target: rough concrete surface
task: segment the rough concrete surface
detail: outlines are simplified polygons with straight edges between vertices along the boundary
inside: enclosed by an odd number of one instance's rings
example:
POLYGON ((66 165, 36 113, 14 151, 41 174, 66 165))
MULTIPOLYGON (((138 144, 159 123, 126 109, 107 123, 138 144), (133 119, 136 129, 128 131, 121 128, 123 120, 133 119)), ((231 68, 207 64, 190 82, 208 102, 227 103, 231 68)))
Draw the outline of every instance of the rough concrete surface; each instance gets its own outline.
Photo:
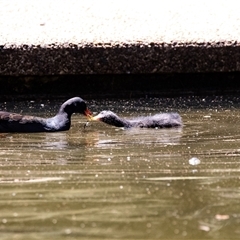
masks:
POLYGON ((50 0, 0 0, 0 75, 16 76, 21 75, 96 74, 141 73, 181 73, 204 72, 234 72, 240 70, 240 2, 235 0, 202 1, 174 0, 163 1, 155 0, 142 1, 127 0, 50 0))

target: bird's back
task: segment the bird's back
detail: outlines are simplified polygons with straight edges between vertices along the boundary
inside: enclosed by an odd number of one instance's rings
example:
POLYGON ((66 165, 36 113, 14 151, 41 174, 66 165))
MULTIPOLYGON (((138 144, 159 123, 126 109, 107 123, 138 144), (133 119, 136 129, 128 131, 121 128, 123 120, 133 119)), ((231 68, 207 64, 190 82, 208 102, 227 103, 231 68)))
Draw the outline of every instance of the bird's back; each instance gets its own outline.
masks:
POLYGON ((161 113, 163 114, 158 114, 151 116, 144 117, 140 117, 136 119, 130 120, 131 124, 136 127, 149 128, 165 128, 182 126, 182 121, 180 115, 177 113, 161 113))
POLYGON ((20 114, 7 112, 0 111, 0 132, 36 132, 43 131, 44 127, 44 119, 36 117, 30 116, 25 116, 20 114))

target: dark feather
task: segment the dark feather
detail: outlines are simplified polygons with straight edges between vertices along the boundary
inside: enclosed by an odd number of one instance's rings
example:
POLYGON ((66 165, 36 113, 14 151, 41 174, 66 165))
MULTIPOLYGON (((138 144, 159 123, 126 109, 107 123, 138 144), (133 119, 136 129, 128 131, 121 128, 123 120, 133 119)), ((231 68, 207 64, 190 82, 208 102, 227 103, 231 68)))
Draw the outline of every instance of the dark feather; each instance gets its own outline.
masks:
POLYGON ((61 105, 58 114, 51 118, 43 118, 34 116, 24 115, 19 114, 10 112, 0 111, 0 132, 47 132, 64 131, 69 130, 71 123, 71 117, 72 113, 80 113, 87 116, 91 113, 87 108, 86 104, 80 97, 76 97, 70 99, 61 105))
POLYGON ((165 128, 178 127, 182 126, 182 120, 179 114, 177 113, 167 113, 157 114, 152 116, 140 117, 132 119, 125 119, 121 118, 114 113, 110 111, 102 111, 96 116, 91 119, 96 120, 98 120, 110 125, 112 125, 117 127, 132 128, 130 127, 151 128, 165 128))

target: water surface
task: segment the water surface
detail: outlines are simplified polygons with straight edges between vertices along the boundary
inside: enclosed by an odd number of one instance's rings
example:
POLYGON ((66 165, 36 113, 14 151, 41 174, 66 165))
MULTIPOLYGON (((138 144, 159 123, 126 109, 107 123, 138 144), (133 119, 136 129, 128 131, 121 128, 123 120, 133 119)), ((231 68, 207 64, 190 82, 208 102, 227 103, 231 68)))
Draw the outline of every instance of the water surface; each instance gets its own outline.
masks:
MULTIPOLYGON (((77 114, 73 116, 71 130, 67 132, 22 134, 0 134, 0 239, 234 239, 239 238, 240 208, 240 185, 239 181, 240 171, 240 100, 236 97, 207 97, 124 100, 101 100, 89 101, 89 108, 96 113, 102 110, 111 110, 126 118, 163 112, 178 111, 182 117, 185 127, 176 129, 135 129, 125 130, 97 122, 92 123, 84 130, 85 117, 77 114)), ((49 116, 56 112, 61 100, 54 101, 35 101, 12 103, 0 103, 1 109, 45 116, 49 116)))

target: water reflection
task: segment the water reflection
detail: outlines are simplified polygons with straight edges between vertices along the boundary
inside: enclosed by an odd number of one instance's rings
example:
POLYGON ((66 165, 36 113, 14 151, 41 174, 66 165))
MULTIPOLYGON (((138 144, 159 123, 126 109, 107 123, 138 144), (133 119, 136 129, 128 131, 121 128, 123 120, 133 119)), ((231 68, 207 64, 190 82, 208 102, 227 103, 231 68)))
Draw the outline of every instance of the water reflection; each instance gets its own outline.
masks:
POLYGON ((67 133, 65 132, 55 132, 57 133, 45 134, 45 139, 41 140, 43 141, 43 146, 42 144, 41 148, 48 149, 56 150, 60 150, 64 149, 68 147, 67 133))
MULTIPOLYGON (((135 116, 158 112, 160 107, 168 111, 179 111, 184 121, 184 127, 180 129, 139 129, 123 130, 100 123, 92 123, 84 129, 85 120, 82 116, 74 115, 72 128, 69 132, 26 134, 5 134, 0 136, 0 213, 0 223, 1 239, 35 239, 39 238, 54 239, 189 239, 236 239, 239 235, 238 225, 240 220, 239 191, 240 152, 239 147, 240 131, 238 127, 240 115, 240 104, 235 97, 229 99, 204 97, 200 98, 121 100, 121 105, 116 101, 98 101, 90 103, 90 108, 97 112, 107 108, 116 112, 121 112, 123 116, 135 116)), ((43 103, 45 107, 50 105, 52 112, 56 106, 43 103)))
MULTIPOLYGON (((182 128, 166 129, 135 129, 137 128, 129 129, 121 129, 113 128, 115 131, 113 135, 111 132, 111 136, 107 131, 99 135, 99 141, 96 142, 96 147, 102 148, 117 147, 123 145, 137 144, 141 143, 145 145, 152 144, 157 144, 170 145, 179 144, 180 139, 182 135, 182 128)), ((102 123, 98 123, 98 125, 100 124, 102 123)))

